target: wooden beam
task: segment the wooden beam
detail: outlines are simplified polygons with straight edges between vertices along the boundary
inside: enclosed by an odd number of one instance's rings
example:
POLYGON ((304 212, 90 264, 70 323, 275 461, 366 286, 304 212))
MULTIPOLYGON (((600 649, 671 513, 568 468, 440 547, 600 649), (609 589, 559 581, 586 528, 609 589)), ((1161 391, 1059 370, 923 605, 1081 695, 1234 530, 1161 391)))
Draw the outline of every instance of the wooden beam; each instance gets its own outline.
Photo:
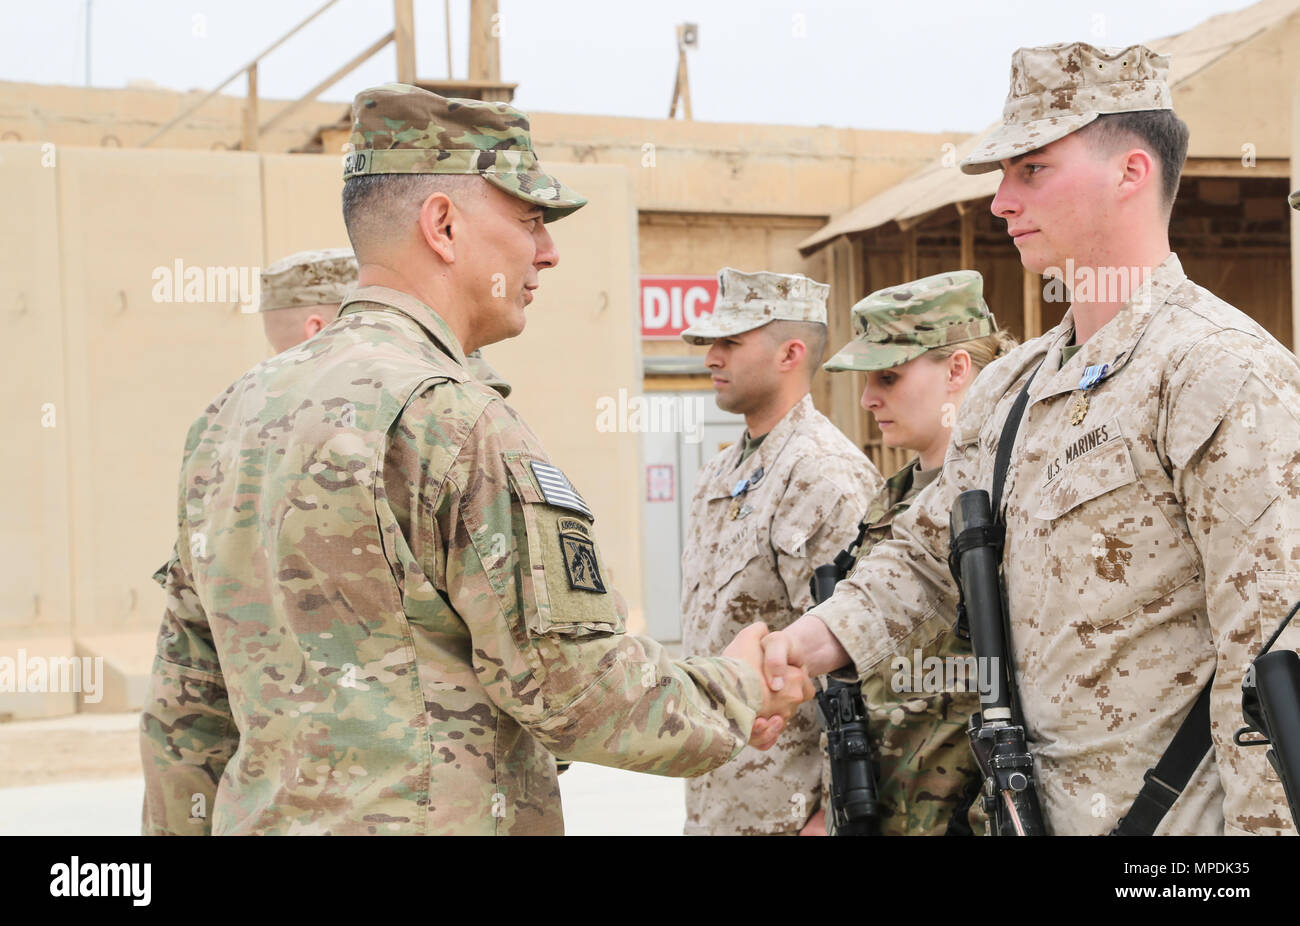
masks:
POLYGON ((1042 335, 1042 318, 1041 303, 1042 275, 1024 268, 1023 273, 1023 305, 1024 341, 1042 335))
POLYGON ((909 282, 918 278, 917 236, 915 228, 909 227, 902 232, 902 266, 903 282, 909 282))
POLYGON ((920 214, 908 217, 895 219, 896 223, 901 231, 906 232, 916 228, 933 215, 933 211, 920 214))
POLYGON ((1188 158, 1182 172, 1183 177, 1258 177, 1288 178, 1291 174, 1289 158, 1261 158, 1256 160, 1253 166, 1245 166, 1240 159, 1202 158, 1188 158))
POLYGON ((672 99, 668 118, 672 119, 676 117, 679 101, 683 106, 684 118, 688 121, 692 120, 692 116, 685 39, 686 28, 685 24, 679 24, 676 28, 678 51, 679 55, 672 99))
POLYGON ((499 42, 497 36, 493 34, 499 25, 497 0, 470 0, 469 80, 500 81, 500 63, 499 42))
MULTIPOLYGON (((827 249, 827 277, 830 282, 828 305, 828 340, 834 349, 848 341, 851 336, 851 308, 856 300, 858 280, 857 251, 852 240, 844 236, 834 238, 827 249)), ((857 406, 858 395, 854 391, 858 375, 850 373, 829 374, 829 418, 856 445, 861 447, 863 438, 857 406)))
POLYGON ((446 45, 447 78, 450 80, 454 79, 453 70, 452 39, 451 13, 450 8, 451 0, 444 0, 444 10, 446 45))
MULTIPOLYGON (((1300 354, 1300 212, 1289 208, 1291 296, 1292 336, 1292 350, 1300 354)), ((1300 124, 1297 120, 1300 115, 1300 74, 1292 80, 1291 139, 1292 163, 1300 167, 1300 124)), ((1300 189, 1300 176, 1291 175, 1289 189, 1292 191, 1300 189)))
POLYGON ((686 52, 683 47, 679 52, 678 74, 680 95, 683 106, 684 119, 691 121, 693 117, 689 83, 689 78, 686 52))
POLYGON ((963 203, 958 203, 958 210, 960 217, 960 269, 975 270, 975 211, 963 203))
POLYGON ((254 63, 247 68, 247 97, 243 108, 241 149, 245 151, 255 151, 259 149, 258 116, 258 65, 254 63))
POLYGON ((413 84, 416 78, 416 58, 414 44, 413 0, 394 0, 394 39, 396 47, 396 57, 397 79, 398 83, 413 84))
POLYGON ((239 68, 225 80, 212 90, 160 128, 141 143, 140 147, 146 147, 208 101, 237 78, 330 7, 339 0, 329 0, 327 2, 245 65, 239 68))
POLYGON ((259 133, 264 134, 285 118, 307 103, 313 100, 320 94, 394 40, 394 32, 389 32, 312 88, 301 98, 286 106, 260 127, 259 133))

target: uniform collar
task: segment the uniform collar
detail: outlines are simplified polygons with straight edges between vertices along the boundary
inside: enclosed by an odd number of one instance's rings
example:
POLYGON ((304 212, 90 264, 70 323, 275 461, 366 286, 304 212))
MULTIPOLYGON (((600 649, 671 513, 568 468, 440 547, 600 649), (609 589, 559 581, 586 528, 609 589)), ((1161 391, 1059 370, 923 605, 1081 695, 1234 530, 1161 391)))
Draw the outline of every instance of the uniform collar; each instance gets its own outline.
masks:
POLYGON ((793 405, 767 435, 763 441, 743 463, 738 462, 745 446, 743 437, 724 452, 721 466, 715 475, 708 497, 716 498, 730 495, 732 489, 737 482, 750 477, 761 468, 765 478, 771 471, 784 446, 800 426, 815 410, 810 394, 806 394, 793 405))
POLYGON ((806 394, 793 405, 765 437, 762 443, 753 452, 743 465, 741 469, 755 469, 761 466, 765 473, 770 471, 788 440, 805 420, 815 411, 810 394, 806 394))
POLYGON ((935 480, 943 468, 941 466, 927 471, 920 468, 920 461, 919 457, 891 475, 870 503, 865 520, 869 527, 877 530, 891 525, 895 516, 907 498, 914 491, 918 492, 931 482, 935 480))
POLYGON ((888 497, 890 507, 903 498, 911 487, 913 480, 918 472, 919 459, 906 465, 890 476, 885 482, 884 492, 888 497))
POLYGON ((418 299, 401 291, 382 286, 372 285, 355 289, 342 304, 339 316, 364 311, 364 306, 357 303, 368 303, 382 305, 409 318, 421 327, 435 344, 463 368, 467 368, 467 359, 458 339, 444 320, 433 310, 418 299))
POLYGON ((915 487, 918 491, 922 490, 937 479, 942 470, 942 465, 928 470, 921 468, 921 462, 919 458, 913 463, 911 486, 915 487))
POLYGON ((1080 380, 1088 367, 1106 364, 1109 368, 1105 374, 1108 378, 1128 362, 1151 319, 1172 293, 1187 278, 1176 255, 1171 253, 1162 263, 1155 267, 1129 302, 1091 337, 1069 361, 1061 365, 1062 349, 1069 344, 1074 331, 1073 306, 1066 312, 1048 349, 1043 368, 1043 375, 1036 377, 1030 400, 1034 402, 1079 389, 1080 380))

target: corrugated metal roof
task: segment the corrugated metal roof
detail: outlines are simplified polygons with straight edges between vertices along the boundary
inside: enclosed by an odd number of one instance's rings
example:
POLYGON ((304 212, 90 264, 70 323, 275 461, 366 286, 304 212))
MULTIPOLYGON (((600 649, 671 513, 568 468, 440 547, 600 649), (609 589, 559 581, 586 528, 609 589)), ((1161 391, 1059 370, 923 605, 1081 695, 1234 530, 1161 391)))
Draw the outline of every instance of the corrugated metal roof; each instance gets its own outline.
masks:
MULTIPOLYGON (((1001 176, 998 170, 970 176, 962 173, 957 165, 997 123, 993 123, 930 165, 832 220, 799 244, 799 250, 806 255, 840 235, 869 230, 891 221, 906 222, 953 203, 995 195, 1001 176)), ((1244 9, 1215 16, 1185 32, 1143 43, 1161 53, 1172 55, 1170 85, 1174 88, 1217 60, 1280 23, 1300 8, 1300 0, 1264 0, 1244 9)))

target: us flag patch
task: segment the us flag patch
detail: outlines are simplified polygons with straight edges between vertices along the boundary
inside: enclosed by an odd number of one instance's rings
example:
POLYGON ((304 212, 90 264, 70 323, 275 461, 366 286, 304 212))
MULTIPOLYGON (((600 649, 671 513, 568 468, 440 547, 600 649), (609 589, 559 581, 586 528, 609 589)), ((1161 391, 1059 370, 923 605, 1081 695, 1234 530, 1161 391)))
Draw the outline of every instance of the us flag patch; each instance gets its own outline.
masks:
POLYGON ((580 512, 594 522, 594 516, 585 502, 560 469, 548 463, 537 461, 530 461, 531 468, 536 478, 545 501, 551 505, 580 512))

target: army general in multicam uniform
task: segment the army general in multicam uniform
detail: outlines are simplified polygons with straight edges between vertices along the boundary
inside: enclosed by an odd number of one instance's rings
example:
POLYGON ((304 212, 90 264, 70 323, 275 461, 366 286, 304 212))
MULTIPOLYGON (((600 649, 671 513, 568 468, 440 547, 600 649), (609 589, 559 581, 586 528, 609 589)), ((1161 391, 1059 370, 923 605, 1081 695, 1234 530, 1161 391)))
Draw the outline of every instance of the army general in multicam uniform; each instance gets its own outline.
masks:
POLYGON ((181 479, 178 548, 161 576, 169 597, 142 722, 146 833, 557 834, 564 831, 554 756, 679 777, 707 772, 740 753, 764 714, 788 715, 812 690, 805 676, 790 676, 794 697, 773 697, 761 682, 758 630, 722 657, 670 660, 656 642, 624 634, 625 609, 609 587, 590 509, 511 407, 467 372, 464 351, 520 333, 539 273, 559 260, 544 222, 570 214, 586 201, 538 167, 525 116, 505 104, 446 99, 408 85, 384 85, 356 97, 343 215, 360 264, 359 284, 335 322, 302 344, 259 364, 215 398, 187 435, 181 479))
MULTIPOLYGON (((1004 121, 961 163, 965 172, 1004 171, 991 211, 1004 220, 1026 268, 1065 283, 1071 304, 1060 324, 993 363, 974 383, 960 411, 941 474, 894 523, 893 539, 876 546, 828 602, 763 641, 771 668, 793 661, 818 674, 852 661, 860 675, 872 673, 931 613, 955 611, 956 589, 947 565, 950 510, 961 491, 991 488, 996 447, 1015 398, 1033 377, 1006 479, 1004 571, 1010 622, 1009 646, 1047 829, 1058 835, 1105 834, 1128 814, 1144 782, 1208 683, 1211 745, 1177 799, 1154 780, 1147 786, 1157 802, 1173 800, 1156 834, 1293 834, 1282 789, 1260 749, 1241 748, 1232 738, 1242 725, 1241 686, 1247 667, 1300 593, 1300 368, 1295 357, 1254 320, 1188 279, 1169 246, 1168 223, 1189 139, 1187 127, 1172 111, 1167 58, 1140 46, 1112 50, 1076 43, 1015 51, 1004 121)), ((1276 644, 1294 649, 1300 629, 1292 626, 1276 644)))
MULTIPOLYGON (((278 353, 293 347, 314 336, 339 315, 343 301, 358 280, 358 265, 350 248, 330 248, 298 252, 277 261, 262 270, 260 277, 260 300, 259 307, 268 343, 278 353)), ((513 389, 477 350, 466 355, 468 363, 467 368, 474 378, 494 389, 505 399, 513 389)))
MULTIPOLYGON (((916 451, 919 456, 890 477, 871 503, 851 546, 836 558, 851 569, 877 545, 892 538, 892 524, 939 475, 958 407, 981 370, 1015 346, 1014 338, 999 330, 983 297, 983 279, 977 271, 959 269, 873 292, 852 307, 853 338, 823 366, 827 371, 865 373, 862 406, 876 417, 884 445, 916 451)), ((957 632, 951 614, 935 611, 897 645, 903 654, 862 679, 862 693, 876 766, 881 835, 965 835, 984 831, 983 815, 976 798, 981 782, 967 735, 967 720, 980 707, 970 642, 957 632)))
MULTIPOLYGON (((724 268, 718 276, 718 296, 713 313, 682 333, 689 343, 710 345, 704 361, 712 375, 719 407, 746 416, 744 438, 707 462, 698 474, 682 558, 682 625, 685 654, 719 652, 746 624, 759 619, 774 628, 785 626, 812 605, 809 581, 813 569, 851 539, 870 498, 882 486, 880 475, 864 454, 813 406, 809 390, 825 350, 827 285, 797 274, 750 273, 724 268)), ((765 752, 747 748, 735 762, 687 782, 685 833, 700 835, 797 834, 817 811, 822 790, 820 734, 813 704, 801 708, 775 748, 765 752)))

